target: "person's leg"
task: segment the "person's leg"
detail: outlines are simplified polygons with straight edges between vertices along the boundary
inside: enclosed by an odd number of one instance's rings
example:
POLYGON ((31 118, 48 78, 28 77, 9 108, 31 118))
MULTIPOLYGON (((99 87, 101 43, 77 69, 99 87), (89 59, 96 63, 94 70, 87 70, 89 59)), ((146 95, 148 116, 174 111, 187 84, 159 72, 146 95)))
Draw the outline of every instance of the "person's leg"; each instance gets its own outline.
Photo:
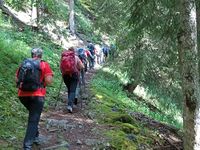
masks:
POLYGON ((78 104, 78 100, 80 97, 80 81, 79 81, 76 88, 75 96, 74 105, 77 105, 78 104))
POLYGON ((92 67, 92 58, 90 56, 88 60, 89 62, 89 69, 93 68, 92 67))
POLYGON ((92 66, 92 68, 94 68, 95 62, 95 56, 93 56, 91 64, 92 66))
POLYGON ((27 129, 26 130, 26 134, 24 140, 24 150, 31 150, 33 142, 38 133, 38 126, 40 118, 41 113, 43 108, 44 102, 44 97, 30 97, 28 98, 24 98, 26 99, 20 98, 20 99, 23 105, 27 108, 27 105, 29 105, 28 108, 29 113, 27 129))
POLYGON ((85 60, 84 63, 84 69, 86 73, 87 71, 87 63, 88 65, 87 60, 85 60))
POLYGON ((75 105, 79 104, 78 103, 78 99, 80 99, 80 90, 82 82, 82 75, 84 71, 84 69, 83 69, 80 71, 79 78, 76 89, 76 94, 74 102, 75 105))
POLYGON ((70 105, 73 109, 73 105, 75 97, 76 90, 79 79, 79 75, 77 74, 73 74, 71 79, 71 83, 69 88, 70 88, 69 98, 68 105, 69 107, 70 105))
POLYGON ((65 84, 67 88, 68 98, 67 96, 67 101, 69 104, 69 96, 71 92, 70 89, 71 81, 71 77, 68 75, 64 75, 63 78, 65 84))

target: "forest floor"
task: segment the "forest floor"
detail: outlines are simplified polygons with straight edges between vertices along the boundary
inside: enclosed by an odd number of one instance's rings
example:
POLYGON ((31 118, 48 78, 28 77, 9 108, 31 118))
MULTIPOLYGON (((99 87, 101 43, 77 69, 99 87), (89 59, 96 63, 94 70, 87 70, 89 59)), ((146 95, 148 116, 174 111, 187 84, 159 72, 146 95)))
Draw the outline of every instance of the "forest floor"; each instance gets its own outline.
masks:
MULTIPOLYGON (((67 150, 65 149, 72 150, 85 150, 114 149, 109 142, 109 139, 102 134, 103 132, 112 128, 110 126, 98 124, 97 122, 90 118, 88 114, 86 113, 89 108, 87 104, 92 100, 90 93, 89 86, 90 81, 97 70, 93 70, 86 73, 86 92, 84 98, 81 103, 79 99, 78 108, 74 109, 73 113, 66 112, 66 100, 67 94, 66 89, 60 96, 62 97, 61 100, 56 107, 52 107, 47 111, 42 114, 40 124, 41 141, 41 145, 34 145, 33 150, 39 150, 37 149, 46 150, 67 150)), ((131 115, 138 121, 144 124, 152 130, 157 130, 160 134, 164 140, 164 142, 155 141, 155 142, 152 148, 148 148, 142 147, 138 149, 144 150, 148 149, 157 150, 179 150, 183 149, 182 146, 182 141, 180 137, 174 129, 168 126, 151 119, 139 113, 132 113, 131 115)))

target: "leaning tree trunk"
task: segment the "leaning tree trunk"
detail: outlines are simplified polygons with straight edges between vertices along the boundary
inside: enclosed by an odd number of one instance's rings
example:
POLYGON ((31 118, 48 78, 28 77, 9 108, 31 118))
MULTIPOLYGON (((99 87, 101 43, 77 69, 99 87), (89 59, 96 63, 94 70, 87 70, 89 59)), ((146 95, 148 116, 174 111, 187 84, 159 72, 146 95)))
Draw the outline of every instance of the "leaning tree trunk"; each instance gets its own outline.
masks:
MULTIPOLYGON (((200 46, 200 1, 197 1, 196 5, 197 7, 197 39, 198 43, 197 41, 198 47, 198 56, 200 56, 200 48, 199 50, 200 46)), ((200 65, 199 66, 199 70, 198 68, 199 74, 200 76, 200 65)), ((200 60, 199 59, 199 64, 200 64, 200 60)))
POLYGON ((38 6, 39 6, 38 2, 39 4, 38 0, 31 0, 31 5, 32 9, 31 16, 31 22, 33 26, 38 26, 39 22, 39 9, 38 6))
POLYGON ((14 14, 4 5, 4 1, 2 0, 0 0, 0 8, 2 11, 2 12, 11 17, 16 24, 21 28, 24 28, 22 27, 26 26, 26 24, 16 17, 15 14, 14 14))
POLYGON ((182 24, 181 35, 179 41, 180 47, 180 51, 181 55, 178 56, 182 57, 180 63, 181 61, 182 86, 184 102, 183 120, 184 136, 184 150, 199 150, 200 148, 200 114, 199 109, 200 111, 200 106, 199 99, 200 101, 199 88, 199 82, 198 61, 197 38, 197 34, 196 11, 196 7, 195 0, 181 0, 182 24))
POLYGON ((69 12, 70 10, 69 17, 69 28, 72 34, 75 34, 75 28, 74 15, 74 0, 70 0, 69 3, 69 12))

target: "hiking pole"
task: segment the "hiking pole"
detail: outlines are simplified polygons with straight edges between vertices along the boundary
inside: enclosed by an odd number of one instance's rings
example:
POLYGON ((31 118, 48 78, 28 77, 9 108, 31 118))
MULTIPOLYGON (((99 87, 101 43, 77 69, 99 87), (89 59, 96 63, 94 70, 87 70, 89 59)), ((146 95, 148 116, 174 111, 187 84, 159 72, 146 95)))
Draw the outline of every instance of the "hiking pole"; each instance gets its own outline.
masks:
POLYGON ((61 81, 58 92, 56 99, 55 107, 56 109, 59 99, 61 90, 63 82, 63 78, 62 77, 61 81))
POLYGON ((81 110, 83 106, 83 91, 82 87, 83 89, 84 79, 84 70, 81 70, 80 77, 79 87, 80 89, 79 94, 81 101, 81 110))

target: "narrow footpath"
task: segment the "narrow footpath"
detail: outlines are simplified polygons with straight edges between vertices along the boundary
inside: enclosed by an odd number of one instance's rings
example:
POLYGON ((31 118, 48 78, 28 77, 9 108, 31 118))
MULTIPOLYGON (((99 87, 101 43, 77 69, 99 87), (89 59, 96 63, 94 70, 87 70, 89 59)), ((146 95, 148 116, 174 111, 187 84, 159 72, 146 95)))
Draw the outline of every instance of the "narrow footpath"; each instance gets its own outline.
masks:
POLYGON ((87 104, 90 100, 89 89, 89 83, 96 71, 93 70, 86 73, 86 85, 84 98, 82 98, 82 102, 79 100, 77 108, 74 109, 72 114, 66 111, 66 100, 67 94, 65 85, 63 83, 62 89, 64 92, 61 91, 61 102, 58 103, 56 107, 51 107, 48 111, 43 113, 41 117, 40 126, 40 132, 41 134, 40 139, 41 145, 34 145, 33 150, 39 150, 37 149, 44 150, 85 150, 98 149, 101 147, 106 147, 107 142, 101 134, 102 132, 106 127, 98 124, 88 117, 89 116, 85 113, 87 108, 87 104))

